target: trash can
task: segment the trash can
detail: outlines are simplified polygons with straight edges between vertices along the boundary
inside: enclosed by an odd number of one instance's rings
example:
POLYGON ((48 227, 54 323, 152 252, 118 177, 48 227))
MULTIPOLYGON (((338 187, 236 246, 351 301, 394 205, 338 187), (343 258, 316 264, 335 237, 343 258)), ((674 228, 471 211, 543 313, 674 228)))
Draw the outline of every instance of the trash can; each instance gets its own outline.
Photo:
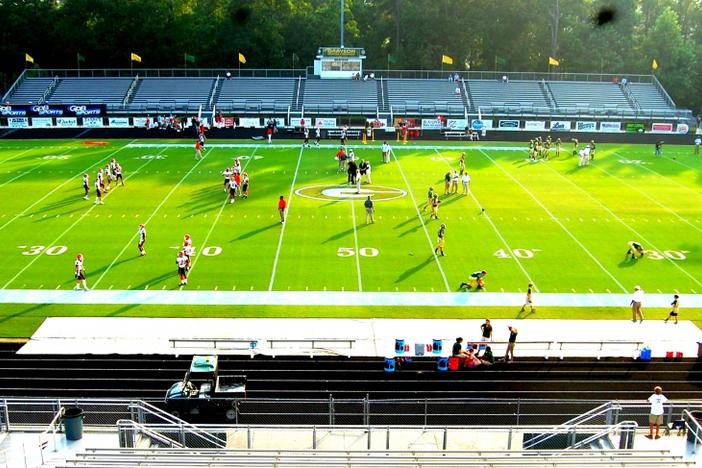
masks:
POLYGON ((448 358, 446 357, 439 357, 437 361, 437 370, 440 372, 444 372, 448 371, 448 358))
POLYGON ((698 429, 697 423, 698 424, 702 424, 702 411, 689 411, 690 417, 690 421, 688 421, 689 427, 690 428, 687 432, 687 442, 699 445, 701 444, 698 441, 696 444, 696 439, 702 439, 702 429, 698 429))
POLYGON ((432 348, 433 355, 434 354, 441 354, 442 352, 442 340, 440 339, 433 339, 432 348))
POLYGON ((384 371, 389 373, 395 371, 395 358, 393 357, 386 357, 385 360, 384 371))
POLYGON ((405 350, 405 340, 403 339, 396 339, 395 342, 395 350, 396 354, 404 354, 405 350))
POLYGON ((64 427, 66 438, 68 440, 79 440, 82 438, 83 426, 83 410, 78 407, 65 408, 64 406, 63 411, 62 420, 64 427))

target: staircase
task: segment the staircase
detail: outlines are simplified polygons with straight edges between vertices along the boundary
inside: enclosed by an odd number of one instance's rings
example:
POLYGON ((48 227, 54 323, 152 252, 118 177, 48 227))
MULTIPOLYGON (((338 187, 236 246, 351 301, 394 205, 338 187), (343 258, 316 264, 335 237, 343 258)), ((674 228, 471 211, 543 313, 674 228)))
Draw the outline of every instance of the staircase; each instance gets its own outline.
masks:
POLYGON ((389 110, 388 89, 387 80, 382 78, 377 80, 377 99, 379 112, 388 112, 389 110))
POLYGON ((305 81, 300 76, 294 89, 294 93, 293 94, 291 110, 295 112, 301 112, 304 102, 305 85, 305 81))
POLYGON ((554 109, 558 106, 548 84, 545 80, 541 80, 539 83, 541 90, 546 101, 551 109, 554 109))
POLYGON ((212 88, 209 95, 208 102, 208 109, 212 109, 215 104, 218 100, 221 93, 221 86, 219 86, 220 76, 218 75, 213 83, 212 88))

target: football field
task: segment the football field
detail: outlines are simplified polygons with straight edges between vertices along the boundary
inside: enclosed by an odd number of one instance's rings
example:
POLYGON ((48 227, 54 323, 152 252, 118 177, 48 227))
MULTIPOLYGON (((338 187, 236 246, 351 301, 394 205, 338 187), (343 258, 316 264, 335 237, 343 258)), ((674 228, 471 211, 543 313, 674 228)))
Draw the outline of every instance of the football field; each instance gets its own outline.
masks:
MULTIPOLYGON (((192 237, 195 251, 185 291, 243 291, 270 294, 281 313, 311 317, 304 305, 285 311, 284 292, 454 293, 472 271, 487 270, 487 293, 523 293, 531 281, 540 293, 630 293, 638 283, 647 293, 702 294, 702 192, 700 188, 701 157, 692 155, 692 147, 665 146, 662 157, 653 157, 653 146, 600 144, 591 165, 579 169, 567 143, 560 157, 534 163, 527 161, 526 144, 416 142, 405 146, 393 142, 392 161, 383 165, 378 142, 366 146, 352 142, 357 158, 372 162, 372 183, 363 182, 359 195, 337 168, 334 143, 303 149, 295 139, 272 144, 247 141, 208 141, 203 160, 196 161, 190 140, 156 140, 88 142, 82 140, 0 141, 0 237, 5 252, 0 258, 0 288, 5 291, 68 290, 74 288, 73 263, 78 252, 84 255, 88 287, 98 290, 138 291, 153 290, 180 291, 175 259, 186 233, 192 237), (251 179, 249 197, 228 203, 221 172, 238 157, 251 179), (123 166, 125 187, 112 185, 101 206, 93 203, 95 174, 114 157, 123 166), (458 167, 460 152, 466 153, 466 167, 471 179, 469 193, 444 194, 444 174, 458 167), (433 220, 425 207, 429 186, 440 195, 439 220, 433 220), (642 243, 646 255, 638 260, 624 259, 629 240, 642 243), (445 257, 434 253, 440 224, 446 224, 445 257), (141 257, 137 248, 138 224, 147 226, 146 255, 141 257), (375 223, 367 224, 363 202, 368 195, 375 201, 375 223), (287 220, 281 224, 277 207, 280 194, 288 201, 287 220), (90 197, 84 201, 80 176, 90 174, 90 197)), ((39 323, 43 315, 56 314, 57 307, 2 304, 0 335, 22 334, 39 323)), ((151 315, 154 311, 134 303, 127 308, 62 305, 60 314, 94 315, 120 313, 151 315)), ((342 303, 325 309, 330 316, 354 316, 354 308, 342 303)), ((456 312, 431 309, 411 315, 454 316, 456 312)), ((188 308, 193 315, 218 315, 206 307, 188 308)), ((383 308, 368 313, 383 316, 383 308)))

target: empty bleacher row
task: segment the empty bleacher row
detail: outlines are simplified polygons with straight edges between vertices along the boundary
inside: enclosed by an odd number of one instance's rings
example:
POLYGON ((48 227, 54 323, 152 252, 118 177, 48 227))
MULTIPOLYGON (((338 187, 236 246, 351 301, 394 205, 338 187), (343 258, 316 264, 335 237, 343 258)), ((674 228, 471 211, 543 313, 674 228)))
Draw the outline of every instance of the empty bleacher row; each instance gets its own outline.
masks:
POLYGON ((185 112, 214 106, 229 112, 256 114, 268 112, 280 113, 303 110, 307 114, 375 114, 379 111, 410 115, 462 114, 466 111, 499 114, 583 114, 604 115, 643 112, 652 115, 664 115, 676 109, 674 104, 654 83, 628 83, 626 88, 612 82, 512 80, 507 82, 499 80, 470 79, 457 82, 435 79, 379 79, 367 81, 290 78, 138 78, 65 77, 56 79, 48 78, 26 78, 5 97, 4 101, 16 104, 38 103, 48 93, 46 103, 106 104, 111 112, 185 112))

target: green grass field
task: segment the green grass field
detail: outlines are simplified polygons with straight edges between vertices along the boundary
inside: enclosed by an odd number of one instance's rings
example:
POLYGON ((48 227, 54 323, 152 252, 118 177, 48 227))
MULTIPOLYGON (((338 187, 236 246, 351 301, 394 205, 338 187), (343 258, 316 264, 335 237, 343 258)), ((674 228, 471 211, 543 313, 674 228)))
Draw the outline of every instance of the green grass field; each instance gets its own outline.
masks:
MULTIPOLYGON (((395 160, 382 165, 379 147, 353 144, 358 158, 372 161, 373 185, 364 185, 376 201, 376 224, 366 225, 363 199, 342 199, 334 192, 347 178, 337 172, 334 147, 304 148, 264 143, 209 141, 202 162, 195 161, 190 141, 110 141, 104 146, 87 145, 81 140, 2 141, 0 145, 0 237, 6 253, 0 257, 0 289, 72 289, 74 260, 77 253, 84 254, 89 287, 99 289, 179 289, 174 259, 185 233, 191 233, 196 251, 187 289, 229 291, 331 291, 454 292, 471 271, 486 269, 488 291, 521 292, 531 280, 541 293, 627 293, 638 283, 648 292, 702 294, 702 218, 700 182, 701 158, 693 156, 691 147, 666 147, 662 158, 654 158, 652 146, 600 145, 591 166, 578 169, 576 158, 564 151, 560 158, 534 164, 526 161, 526 145, 483 143, 450 148, 440 142, 394 147, 395 160), (431 220, 423 209, 429 185, 443 194, 443 175, 457 166, 460 152, 464 150, 471 179, 471 194, 441 195, 440 220, 431 220), (88 171, 93 182, 96 171, 114 157, 122 164, 127 186, 113 188, 100 206, 82 199, 81 174, 88 171), (242 164, 251 177, 250 198, 229 204, 222 189, 222 169, 231 165, 235 156, 242 156, 242 164), (640 240, 648 252, 642 260, 624 261, 629 240, 640 240), (436 258, 433 250, 440 223, 446 223, 446 257, 436 258), (138 223, 147 223, 147 256, 139 257, 136 238, 138 223), (276 210, 279 194, 289 200, 288 220, 282 227, 276 210)), ((297 316, 408 316, 403 308, 328 308, 229 306, 225 307, 153 306, 61 306, 4 304, 0 313, 0 336, 26 336, 48 315, 297 316)), ((539 316, 584 317, 612 312, 555 308, 539 316)), ((456 317, 455 311, 418 307, 411 317, 456 317)), ((514 310, 496 307, 492 316, 514 316, 514 310)), ((484 311, 461 311, 465 315, 483 316, 484 311)))

